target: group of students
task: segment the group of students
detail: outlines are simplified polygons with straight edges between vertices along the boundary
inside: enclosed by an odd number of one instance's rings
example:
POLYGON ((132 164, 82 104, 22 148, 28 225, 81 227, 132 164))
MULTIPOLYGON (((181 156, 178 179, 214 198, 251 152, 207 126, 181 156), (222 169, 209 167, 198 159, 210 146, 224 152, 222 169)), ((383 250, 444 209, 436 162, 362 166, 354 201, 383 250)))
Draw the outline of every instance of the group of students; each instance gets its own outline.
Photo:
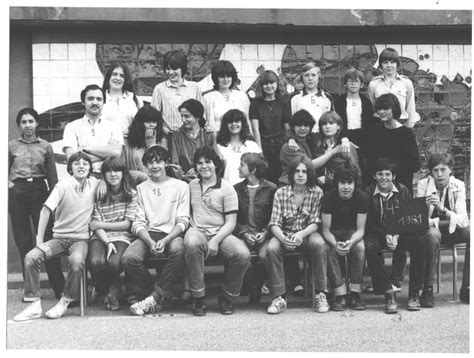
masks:
POLYGON ((89 85, 80 93, 86 115, 66 125, 62 142, 70 176, 58 182, 51 144, 36 136, 39 117, 33 108, 21 109, 16 118, 22 137, 9 143, 9 206, 14 237, 22 259, 25 284, 23 301, 32 303, 13 319, 18 322, 43 316, 38 280, 43 261, 58 302, 45 316, 59 319, 78 298, 80 278, 87 265, 92 277, 95 291, 109 310, 119 310, 122 289, 121 272, 125 272, 125 299, 135 316, 162 310, 164 301, 176 299, 171 287, 179 279, 183 284, 182 302, 191 302, 194 315, 206 315, 204 264, 209 257, 220 256, 225 262, 225 276, 218 299, 221 314, 232 314, 244 280, 249 282, 252 302, 259 302, 263 282, 273 295, 267 313, 279 313, 287 308, 286 280, 287 252, 302 251, 308 256, 315 281, 313 292, 315 311, 366 309, 361 297, 364 265, 366 258, 375 294, 385 294, 385 313, 398 312, 395 294, 402 281, 406 250, 410 252, 409 311, 434 306, 433 287, 436 252, 440 242, 467 242, 461 300, 469 303, 469 222, 466 209, 464 183, 451 175, 452 159, 448 154, 432 154, 428 162, 430 176, 418 182, 416 197, 425 197, 430 210, 430 230, 411 235, 386 232, 384 212, 392 203, 412 197, 413 173, 419 169, 418 147, 410 127, 419 119, 415 110, 413 87, 409 79, 397 73, 400 58, 394 49, 384 49, 378 60, 383 73, 368 84, 369 100, 359 93, 363 83, 363 73, 353 68, 343 76, 347 93, 334 100, 321 88, 320 69, 312 62, 302 67, 302 90, 288 98, 278 76, 271 70, 260 74, 255 100, 237 89, 238 74, 230 61, 218 61, 211 71, 214 89, 203 96, 197 84, 183 79, 187 69, 186 56, 178 50, 165 54, 162 65, 169 79, 155 87, 149 106, 135 96, 129 69, 122 63, 113 63, 105 74, 103 86, 89 85), (156 279, 149 272, 144 262, 150 257, 167 258, 156 279), (381 251, 386 247, 394 251, 392 274, 387 271, 381 251), (347 255, 350 287, 345 286, 339 260, 347 255), (64 281, 58 257, 68 254, 68 276, 64 281), (34 239, 28 225, 31 217, 37 232, 34 239), (251 260, 251 253, 258 253, 259 260, 251 260))

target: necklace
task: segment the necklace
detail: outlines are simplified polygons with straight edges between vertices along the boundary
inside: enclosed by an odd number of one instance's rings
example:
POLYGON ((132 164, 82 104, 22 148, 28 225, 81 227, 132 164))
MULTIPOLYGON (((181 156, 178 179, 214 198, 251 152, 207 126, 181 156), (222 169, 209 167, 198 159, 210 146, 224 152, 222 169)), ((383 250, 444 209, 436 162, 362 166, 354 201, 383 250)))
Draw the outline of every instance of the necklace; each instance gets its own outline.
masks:
POLYGON ((264 101, 267 106, 270 112, 271 111, 272 111, 274 106, 276 102, 276 100, 272 100, 272 101, 264 101), (269 103, 271 102, 271 104, 269 103))

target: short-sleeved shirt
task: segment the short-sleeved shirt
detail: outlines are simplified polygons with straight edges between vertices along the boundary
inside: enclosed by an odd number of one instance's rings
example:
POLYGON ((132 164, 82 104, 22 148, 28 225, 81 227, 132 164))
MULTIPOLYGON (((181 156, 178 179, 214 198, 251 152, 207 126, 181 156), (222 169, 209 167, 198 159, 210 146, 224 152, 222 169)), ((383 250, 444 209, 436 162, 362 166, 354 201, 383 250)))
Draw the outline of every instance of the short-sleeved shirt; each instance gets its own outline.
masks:
POLYGON ((95 191, 98 183, 97 179, 93 177, 88 178, 82 186, 72 175, 58 182, 50 194, 44 205, 55 212, 55 220, 53 230, 53 238, 89 239, 89 224, 93 210, 94 204, 95 191))
POLYGON ((237 213, 238 209, 238 197, 234 188, 224 179, 218 178, 216 184, 208 188, 203 192, 200 179, 194 179, 189 184, 191 199, 191 225, 195 228, 202 231, 208 235, 212 236, 216 234, 225 223, 225 216, 233 213, 237 213))
POLYGON ((288 122, 291 116, 289 103, 280 97, 272 101, 266 101, 262 98, 258 98, 253 102, 251 103, 249 111, 249 118, 252 120, 259 120, 259 129, 260 135, 263 140, 268 139, 272 139, 285 136, 285 128, 284 124, 288 122))
MULTIPOLYGON (((106 147, 112 144, 118 144, 123 146, 124 142, 121 127, 115 123, 103 118, 99 119, 93 126, 85 115, 83 118, 74 121, 66 125, 63 136, 63 150, 68 147, 69 147, 76 151, 85 146, 97 146, 106 147)), ((99 172, 103 161, 98 161, 93 163, 93 172, 99 172)))
POLYGON ((351 199, 345 200, 340 198, 337 189, 332 189, 323 196, 321 207, 321 212, 325 214, 331 214, 331 230, 346 229, 353 229, 357 228, 357 215, 367 213, 368 209, 368 199, 363 193, 358 190, 355 190, 351 199))
POLYGON ((211 128, 216 132, 220 130, 222 116, 228 111, 232 109, 237 109, 243 112, 246 118, 248 119, 250 101, 246 93, 238 90, 233 89, 227 97, 226 97, 216 90, 206 93, 203 97, 203 102, 205 109, 205 116, 211 128))
POLYGON ((320 118, 323 113, 332 109, 332 104, 331 99, 327 97, 323 90, 320 95, 311 95, 304 90, 302 92, 296 95, 291 98, 291 112, 293 116, 297 111, 305 109, 307 111, 311 114, 315 121, 315 125, 312 129, 312 132, 319 132, 319 127, 318 123, 320 118))
MULTIPOLYGON (((132 197, 129 202, 125 202, 122 198, 122 194, 113 195, 111 202, 105 203, 98 201, 94 204, 94 208, 92 216, 93 220, 106 223, 110 223, 121 222, 125 220, 132 222, 135 220, 137 209, 137 200, 138 196, 136 190, 132 190, 132 197)), ((131 242, 133 237, 129 231, 107 231, 107 237, 112 241, 116 241, 131 242)))
POLYGON ((122 132, 124 136, 128 136, 128 129, 132 121, 138 110, 142 106, 142 102, 137 99, 137 104, 135 101, 133 92, 124 91, 121 97, 115 98, 111 96, 107 91, 106 96, 106 100, 102 110, 102 117, 108 120, 117 124, 121 127, 122 132))
POLYGON ((239 177, 238 166, 239 168, 241 156, 245 153, 262 153, 261 149, 256 142, 250 140, 246 140, 244 144, 240 146, 233 146, 229 144, 228 146, 223 146, 218 144, 217 147, 221 155, 225 162, 225 168, 223 178, 233 185, 244 180, 239 177))

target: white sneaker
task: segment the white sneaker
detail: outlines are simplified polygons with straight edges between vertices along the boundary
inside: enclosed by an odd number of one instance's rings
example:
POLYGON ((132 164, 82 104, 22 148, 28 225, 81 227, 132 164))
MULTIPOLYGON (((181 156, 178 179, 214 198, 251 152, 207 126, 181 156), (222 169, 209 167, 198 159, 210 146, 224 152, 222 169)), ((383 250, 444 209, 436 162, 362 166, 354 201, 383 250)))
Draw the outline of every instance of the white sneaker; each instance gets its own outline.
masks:
POLYGON ((401 292, 402 290, 402 288, 397 286, 393 284, 392 285, 392 289, 394 293, 401 292))
POLYGON ((130 306, 130 310, 132 314, 140 316, 144 315, 146 313, 151 313, 158 312, 162 310, 162 302, 157 303, 152 295, 148 296, 144 300, 137 302, 130 306))
POLYGON ((19 322, 26 321, 39 318, 42 316, 42 311, 41 300, 37 299, 21 312, 14 317, 12 321, 19 322))
POLYGON ((283 312, 287 307, 287 301, 282 296, 278 296, 273 300, 267 309, 267 313, 272 314, 277 314, 283 312))
POLYGON ((314 301, 315 311, 319 313, 325 313, 329 311, 329 304, 328 304, 326 296, 324 292, 320 292, 319 294, 315 294, 314 299, 314 301))
POLYGON ((58 303, 45 313, 48 318, 55 319, 62 317, 66 312, 69 304, 73 300, 70 300, 62 296, 58 303))

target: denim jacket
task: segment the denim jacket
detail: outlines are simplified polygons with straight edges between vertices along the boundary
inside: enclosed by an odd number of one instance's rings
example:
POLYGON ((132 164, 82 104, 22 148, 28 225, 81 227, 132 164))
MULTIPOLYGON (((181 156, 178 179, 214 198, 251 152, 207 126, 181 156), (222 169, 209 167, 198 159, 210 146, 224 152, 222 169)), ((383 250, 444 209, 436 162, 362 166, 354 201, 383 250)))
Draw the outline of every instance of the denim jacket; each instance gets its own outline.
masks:
MULTIPOLYGON (((274 195, 277 189, 277 186, 271 182, 265 179, 261 179, 260 183, 255 196, 255 220, 258 232, 260 232, 268 228, 268 223, 271 216, 274 195)), ((247 226, 248 220, 249 196, 247 185, 247 179, 234 185, 234 187, 238 195, 239 207, 236 226, 234 230, 234 235, 241 237, 245 233, 249 231, 247 226)))

